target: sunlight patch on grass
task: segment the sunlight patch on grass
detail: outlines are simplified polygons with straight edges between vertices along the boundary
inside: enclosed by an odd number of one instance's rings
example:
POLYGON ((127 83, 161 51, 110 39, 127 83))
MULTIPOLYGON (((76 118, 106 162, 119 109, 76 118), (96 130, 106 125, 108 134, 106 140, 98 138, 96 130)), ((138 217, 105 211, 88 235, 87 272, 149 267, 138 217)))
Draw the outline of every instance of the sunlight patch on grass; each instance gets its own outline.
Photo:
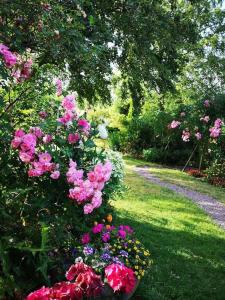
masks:
POLYGON ((114 203, 118 214, 118 218, 121 224, 129 224, 134 227, 137 235, 143 242, 152 254, 153 264, 147 275, 143 279, 136 293, 143 300, 148 300, 177 299, 181 300, 190 299, 224 299, 220 297, 225 294, 225 232, 214 224, 210 218, 199 208, 189 200, 173 192, 150 183, 145 179, 137 175, 132 169, 139 161, 126 160, 127 164, 126 171, 126 180, 127 190, 123 197, 115 200, 114 203))

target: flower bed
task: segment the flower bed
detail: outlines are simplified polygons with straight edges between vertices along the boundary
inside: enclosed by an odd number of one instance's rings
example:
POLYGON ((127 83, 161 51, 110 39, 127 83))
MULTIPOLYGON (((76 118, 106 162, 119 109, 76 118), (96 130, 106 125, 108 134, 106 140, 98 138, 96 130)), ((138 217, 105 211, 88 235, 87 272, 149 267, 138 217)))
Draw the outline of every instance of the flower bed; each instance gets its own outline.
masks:
POLYGON ((92 229, 90 233, 83 234, 81 238, 81 245, 72 250, 76 257, 75 264, 71 265, 66 274, 67 282, 60 282, 49 288, 43 287, 27 296, 26 300, 62 299, 74 300, 75 299, 82 299, 85 297, 89 297, 93 299, 129 299, 133 294, 142 276, 144 276, 145 270, 149 267, 151 262, 149 258, 150 253, 143 246, 140 241, 135 238, 133 229, 129 226, 125 225, 121 225, 118 227, 112 226, 108 224, 106 225, 100 223, 95 225, 92 229))

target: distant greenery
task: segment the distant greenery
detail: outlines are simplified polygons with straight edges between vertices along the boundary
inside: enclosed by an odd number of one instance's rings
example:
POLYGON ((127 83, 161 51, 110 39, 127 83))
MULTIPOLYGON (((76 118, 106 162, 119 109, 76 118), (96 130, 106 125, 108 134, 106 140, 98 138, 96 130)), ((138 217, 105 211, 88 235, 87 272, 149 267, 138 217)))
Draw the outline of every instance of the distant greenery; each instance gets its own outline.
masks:
MULTIPOLYGON (((224 259, 225 235, 224 231, 213 224, 212 220, 199 208, 189 200, 173 192, 150 183, 143 178, 137 176, 132 169, 134 165, 142 163, 142 161, 126 159, 127 169, 126 182, 128 189, 124 197, 117 200, 115 204, 121 223, 130 223, 135 228, 137 236, 142 239, 145 245, 149 250, 154 263, 147 275, 141 283, 135 295, 144 300, 164 300, 173 299, 186 300, 223 299, 224 289, 225 284, 224 275, 225 264, 224 259)), ((164 174, 163 177, 167 178, 173 174, 173 178, 178 177, 179 172, 164 173, 167 169, 158 169, 158 174, 164 174)), ((189 176, 182 173, 184 178, 189 176)), ((207 192, 211 187, 207 185, 207 192)), ((190 178, 191 180, 195 180, 197 187, 197 180, 190 178)), ((183 181, 182 176, 179 176, 183 181)))

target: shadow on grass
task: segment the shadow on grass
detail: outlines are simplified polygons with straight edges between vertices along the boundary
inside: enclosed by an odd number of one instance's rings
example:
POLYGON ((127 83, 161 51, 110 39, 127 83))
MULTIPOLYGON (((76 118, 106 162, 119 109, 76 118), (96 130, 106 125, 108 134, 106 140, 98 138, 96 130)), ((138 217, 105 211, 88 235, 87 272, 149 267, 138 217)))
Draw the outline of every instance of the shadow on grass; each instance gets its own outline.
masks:
POLYGON ((190 227, 190 231, 178 231, 153 225, 149 223, 138 222, 131 217, 122 214, 127 212, 120 210, 118 220, 121 224, 128 224, 134 227, 138 237, 150 251, 154 262, 151 268, 141 282, 135 296, 131 299, 152 300, 177 299, 181 300, 192 299, 201 300, 205 299, 212 300, 225 300, 225 239, 204 234, 201 235, 193 234, 190 227))

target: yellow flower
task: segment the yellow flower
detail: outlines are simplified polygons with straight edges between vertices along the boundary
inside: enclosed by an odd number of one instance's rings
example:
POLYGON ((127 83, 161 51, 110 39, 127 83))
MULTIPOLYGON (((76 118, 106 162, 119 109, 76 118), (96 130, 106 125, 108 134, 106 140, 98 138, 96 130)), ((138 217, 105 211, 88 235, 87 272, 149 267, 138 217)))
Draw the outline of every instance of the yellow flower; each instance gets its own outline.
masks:
POLYGON ((136 244, 140 244, 140 241, 136 240, 136 244))
POLYGON ((138 273, 138 272, 136 271, 134 272, 137 277, 138 273))
POLYGON ((137 250, 137 247, 135 245, 134 250, 137 250))
POLYGON ((144 255, 147 256, 150 254, 146 251, 144 251, 144 255))
POLYGON ((135 266, 135 269, 138 270, 140 268, 137 266, 135 266))

